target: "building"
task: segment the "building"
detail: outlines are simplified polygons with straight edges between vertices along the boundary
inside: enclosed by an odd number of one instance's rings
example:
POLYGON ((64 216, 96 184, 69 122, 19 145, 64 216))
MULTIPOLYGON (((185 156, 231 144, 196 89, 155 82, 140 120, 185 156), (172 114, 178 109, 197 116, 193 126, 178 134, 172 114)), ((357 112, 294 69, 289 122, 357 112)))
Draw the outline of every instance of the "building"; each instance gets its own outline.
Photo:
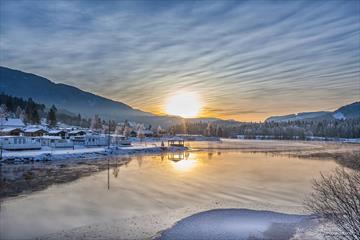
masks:
POLYGON ((0 141, 2 148, 2 149, 9 150, 37 150, 41 149, 41 144, 40 139, 36 139, 23 136, 2 136, 1 138, 0 136, 0 141))
POLYGON ((174 137, 168 140, 168 146, 171 147, 184 147, 185 145, 185 140, 179 137, 174 137))
POLYGON ((23 121, 21 119, 17 118, 0 118, 0 129, 5 128, 21 128, 25 127, 25 125, 23 121))
POLYGON ((33 137, 38 137, 43 136, 48 133, 47 131, 41 128, 32 127, 32 128, 25 129, 24 132, 24 136, 33 137))
POLYGON ((86 135, 86 131, 84 130, 73 130, 69 132, 68 131, 68 135, 69 137, 80 136, 84 136, 86 135))
POLYGON ((86 135, 84 141, 85 146, 91 147, 94 146, 105 146, 109 144, 109 136, 105 135, 86 135))
POLYGON ((48 135, 50 136, 54 136, 61 137, 63 139, 65 139, 67 136, 67 131, 58 129, 54 130, 52 130, 48 131, 48 135))
POLYGON ((24 132, 21 128, 13 127, 8 127, 6 128, 0 129, 0 135, 3 136, 19 136, 23 134, 24 132))
POLYGON ((111 137, 111 144, 118 146, 131 146, 131 141, 127 139, 124 135, 114 134, 112 134, 111 137))
POLYGON ((143 130, 142 132, 145 137, 153 137, 154 136, 154 132, 151 130, 143 130))
POLYGON ((68 139, 64 139, 60 136, 44 136, 40 138, 39 138, 42 146, 47 146, 53 148, 73 148, 74 144, 73 141, 72 141, 68 139))

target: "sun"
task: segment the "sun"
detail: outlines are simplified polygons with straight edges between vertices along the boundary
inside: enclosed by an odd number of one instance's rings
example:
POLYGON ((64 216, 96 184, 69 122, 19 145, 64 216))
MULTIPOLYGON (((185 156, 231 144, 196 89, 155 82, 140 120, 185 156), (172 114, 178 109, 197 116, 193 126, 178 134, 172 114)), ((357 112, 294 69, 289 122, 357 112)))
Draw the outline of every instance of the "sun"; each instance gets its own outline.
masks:
POLYGON ((202 106, 201 102, 197 94, 193 92, 177 92, 168 99, 166 105, 166 110, 167 114, 172 115, 180 116, 185 118, 189 118, 198 116, 202 106))

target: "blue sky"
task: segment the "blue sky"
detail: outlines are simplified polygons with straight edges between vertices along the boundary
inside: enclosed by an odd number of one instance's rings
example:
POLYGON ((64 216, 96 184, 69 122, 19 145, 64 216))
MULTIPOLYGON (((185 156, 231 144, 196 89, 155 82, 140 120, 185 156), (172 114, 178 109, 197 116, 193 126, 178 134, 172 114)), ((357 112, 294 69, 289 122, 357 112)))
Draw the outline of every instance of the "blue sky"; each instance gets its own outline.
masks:
POLYGON ((12 1, 0 0, 0 65, 42 75, 56 82, 66 83, 147 111, 163 114, 166 99, 176 91, 196 92, 204 104, 202 115, 256 121, 263 120, 268 116, 304 111, 329 110, 360 99, 360 5, 358 1, 147 1, 12 1))

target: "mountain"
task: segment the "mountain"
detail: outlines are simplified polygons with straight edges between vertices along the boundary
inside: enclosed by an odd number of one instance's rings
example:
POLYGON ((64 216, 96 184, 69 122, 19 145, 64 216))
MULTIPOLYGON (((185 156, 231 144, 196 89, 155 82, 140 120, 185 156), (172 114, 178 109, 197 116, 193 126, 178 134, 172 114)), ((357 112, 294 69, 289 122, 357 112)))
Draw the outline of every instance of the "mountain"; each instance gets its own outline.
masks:
POLYGON ((332 115, 334 118, 339 119, 345 119, 360 118, 360 102, 354 102, 354 103, 341 107, 335 111, 332 115))
MULTIPOLYGON (((115 101, 90 93, 69 85, 59 83, 55 83, 46 78, 33 74, 0 66, 0 91, 9 95, 23 98, 25 99, 30 98, 39 103, 44 104, 48 107, 55 105, 60 111, 70 115, 79 113, 84 117, 90 118, 97 114, 103 119, 108 120, 108 119, 120 121, 129 120, 153 125, 154 126, 160 125, 164 127, 168 127, 174 125, 183 123, 184 119, 177 116, 159 116, 133 108, 121 102, 115 101)), ((186 121, 194 122, 198 121, 209 122, 219 120, 215 118, 193 118, 186 121)))
POLYGON ((296 120, 305 121, 311 121, 330 120, 339 119, 337 120, 345 119, 360 118, 360 102, 354 102, 354 103, 346 105, 340 108, 333 112, 326 111, 312 112, 306 112, 300 113, 281 116, 273 116, 266 119, 265 122, 281 122, 298 121, 296 120))
POLYGON ((309 119, 313 119, 318 118, 327 117, 330 112, 322 111, 318 111, 320 112, 306 112, 294 114, 285 115, 281 116, 272 116, 266 119, 265 121, 268 122, 284 122, 302 120, 309 119))
POLYGON ((112 119, 120 121, 128 120, 142 122, 150 124, 160 124, 167 125, 180 121, 180 117, 169 117, 157 116, 153 114, 134 109, 128 105, 99 96, 65 84, 55 83, 46 78, 32 74, 4 67, 0 67, 0 91, 10 95, 27 99, 31 97, 34 101, 45 104, 48 107, 54 104, 58 108, 77 114, 79 113, 83 116, 89 118, 98 113, 103 119, 112 119))

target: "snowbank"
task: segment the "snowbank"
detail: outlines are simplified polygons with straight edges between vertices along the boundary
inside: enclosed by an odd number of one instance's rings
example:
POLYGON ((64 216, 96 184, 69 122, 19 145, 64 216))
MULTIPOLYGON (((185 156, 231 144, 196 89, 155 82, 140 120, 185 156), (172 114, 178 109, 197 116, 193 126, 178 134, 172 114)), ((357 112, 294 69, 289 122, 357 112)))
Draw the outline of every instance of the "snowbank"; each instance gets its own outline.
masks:
POLYGON ((311 216, 305 215, 293 215, 267 211, 260 211, 244 209, 216 209, 195 214, 180 221, 168 230, 163 231, 157 239, 160 240, 190 239, 205 240, 213 240, 252 239, 290 239, 301 232, 305 232, 313 226, 315 221, 311 216))

